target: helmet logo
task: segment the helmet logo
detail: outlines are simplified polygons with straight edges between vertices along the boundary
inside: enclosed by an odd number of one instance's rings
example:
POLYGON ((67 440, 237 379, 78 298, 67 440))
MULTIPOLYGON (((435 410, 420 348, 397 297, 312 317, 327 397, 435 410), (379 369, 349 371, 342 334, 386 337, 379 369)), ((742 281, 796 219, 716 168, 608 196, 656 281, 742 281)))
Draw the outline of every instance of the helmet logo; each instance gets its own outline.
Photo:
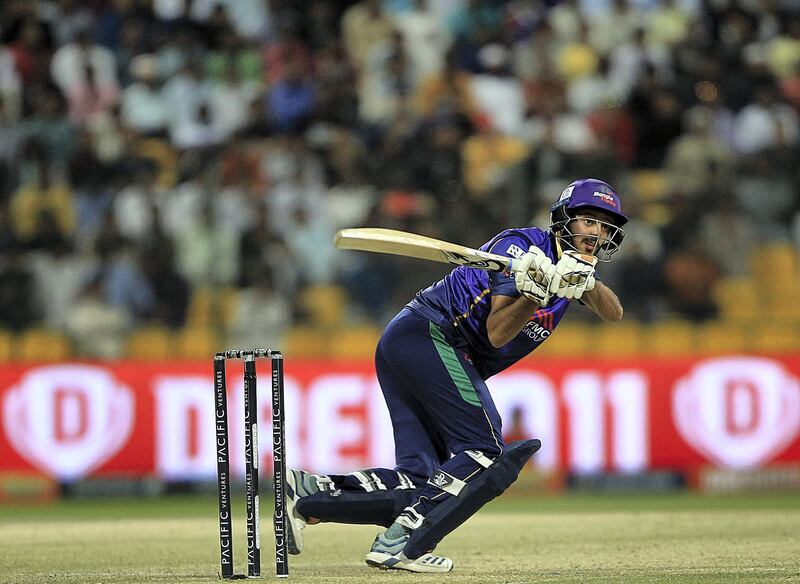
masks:
POLYGON ((571 185, 564 189, 561 194, 558 201, 562 201, 570 198, 575 187, 571 185))
POLYGON ((605 203, 615 208, 617 207, 617 203, 612 195, 598 191, 593 192, 593 196, 601 199, 605 203))

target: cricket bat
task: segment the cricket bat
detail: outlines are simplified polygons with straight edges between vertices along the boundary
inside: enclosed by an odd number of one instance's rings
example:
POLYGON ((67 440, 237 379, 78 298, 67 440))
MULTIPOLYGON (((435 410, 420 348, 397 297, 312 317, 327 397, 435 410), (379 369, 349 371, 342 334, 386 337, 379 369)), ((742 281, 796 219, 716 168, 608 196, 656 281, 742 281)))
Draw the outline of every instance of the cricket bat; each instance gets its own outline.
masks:
POLYGON ((351 228, 338 231, 335 237, 336 248, 391 254, 428 260, 491 271, 503 271, 512 269, 517 259, 487 252, 416 234, 384 228, 351 228))

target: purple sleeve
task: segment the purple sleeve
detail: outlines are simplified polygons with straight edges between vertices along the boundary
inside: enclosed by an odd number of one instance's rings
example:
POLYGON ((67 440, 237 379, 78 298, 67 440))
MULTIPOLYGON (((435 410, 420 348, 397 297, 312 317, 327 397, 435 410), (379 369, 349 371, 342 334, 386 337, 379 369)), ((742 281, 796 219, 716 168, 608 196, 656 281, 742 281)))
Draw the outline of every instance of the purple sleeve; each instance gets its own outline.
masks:
MULTIPOLYGON (((532 241, 534 245, 540 246, 545 237, 544 233, 537 229, 533 229, 525 234, 530 236, 530 240, 517 233, 513 232, 508 235, 497 240, 487 251, 501 255, 505 255, 510 257, 519 258, 526 253, 532 241)), ((498 295, 507 296, 515 298, 520 296, 520 292, 517 290, 513 275, 511 275, 506 272, 494 272, 490 274, 490 284, 493 295, 498 295)))

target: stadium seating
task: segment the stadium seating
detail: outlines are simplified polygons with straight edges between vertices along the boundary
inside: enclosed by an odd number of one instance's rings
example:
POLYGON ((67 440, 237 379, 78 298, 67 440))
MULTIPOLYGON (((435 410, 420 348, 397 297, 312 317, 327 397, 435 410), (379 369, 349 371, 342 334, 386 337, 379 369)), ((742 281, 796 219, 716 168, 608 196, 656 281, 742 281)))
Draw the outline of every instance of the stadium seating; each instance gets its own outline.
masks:
POLYGON ((669 181, 665 172, 657 169, 639 169, 631 172, 630 179, 630 184, 631 192, 635 193, 640 200, 647 201, 661 200, 665 197, 669 189, 669 181))
POLYGON ((692 355, 695 349, 695 328, 688 322, 680 320, 668 320, 656 323, 646 326, 645 343, 646 350, 650 355, 667 357, 692 355))
POLYGON ((213 298, 214 294, 210 287, 197 287, 192 293, 187 311, 186 321, 188 326, 206 326, 211 323, 214 300, 213 298))
POLYGON ((713 296, 718 305, 720 312, 720 316, 723 320, 740 321, 754 321, 759 314, 759 292, 755 280, 751 277, 731 277, 721 279, 716 285, 713 291, 713 296))
POLYGON ((376 346, 382 332, 379 327, 372 325, 361 325, 338 329, 329 333, 326 344, 327 350, 327 356, 337 359, 371 359, 374 355, 376 346))
POLYGON ((696 348, 698 353, 704 355, 715 355, 729 353, 741 353, 746 351, 747 345, 747 326, 734 322, 724 322, 720 321, 697 325, 696 348))
POLYGON ((758 281, 771 286, 781 284, 796 283, 798 276, 798 253, 790 243, 774 243, 762 246, 756 249, 749 258, 750 270, 758 281))
POLYGON ((0 362, 7 362, 13 360, 13 348, 14 344, 13 339, 13 333, 4 329, 0 329, 0 362))
POLYGON ((301 305, 311 321, 317 326, 326 327, 340 326, 344 321, 348 301, 346 291, 340 286, 332 284, 318 284, 307 287, 301 294, 300 299, 301 305))
POLYGON ((216 333, 210 326, 194 326, 185 328, 175 333, 175 357, 179 359, 194 359, 198 360, 209 359, 218 351, 222 350, 216 333))
POLYGON ((153 326, 149 326, 133 331, 129 337, 126 348, 126 354, 128 358, 138 360, 161 360, 169 358, 173 352, 173 335, 171 331, 165 327, 153 326))
POLYGON ((284 335, 283 352, 287 359, 310 359, 324 357, 326 350, 326 338, 319 328, 311 326, 296 325, 289 328, 284 335))
POLYGON ((617 323, 600 324, 592 329, 590 345, 593 353, 598 356, 609 357, 630 357, 640 355, 644 349, 644 339, 641 325, 637 321, 630 320, 617 323))
POLYGON ((751 338, 750 348, 753 352, 760 353, 778 353, 795 352, 800 350, 800 327, 790 323, 768 322, 757 326, 749 333, 751 338))
POLYGON ((53 329, 37 327, 32 327, 18 334, 15 340, 15 359, 28 362, 39 361, 53 361, 66 360, 72 356, 72 350, 69 338, 63 333, 53 329))
POLYGON ((535 353, 536 357, 542 356, 557 357, 564 357, 568 358, 586 354, 592 342, 591 333, 588 329, 587 325, 579 323, 562 323, 557 328, 557 333, 548 338, 535 353))

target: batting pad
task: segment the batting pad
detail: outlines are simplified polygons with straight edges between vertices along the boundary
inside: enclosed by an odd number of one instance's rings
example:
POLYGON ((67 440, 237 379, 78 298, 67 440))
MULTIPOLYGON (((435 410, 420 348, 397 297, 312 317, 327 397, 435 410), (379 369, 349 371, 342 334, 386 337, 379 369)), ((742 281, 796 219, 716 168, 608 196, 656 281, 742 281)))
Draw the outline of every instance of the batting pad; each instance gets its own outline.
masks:
POLYGON ((515 441, 506 446, 502 454, 495 459, 475 480, 469 482, 462 488, 457 496, 450 497, 436 506, 424 517, 420 526, 413 530, 403 552, 407 558, 414 559, 433 550, 444 537, 466 521, 484 505, 505 491, 517 478, 519 473, 531 456, 541 448, 541 442, 537 439, 522 441, 515 441))
POLYGON ((382 490, 370 492, 338 490, 333 492, 320 492, 301 498, 298 502, 296 507, 299 513, 305 517, 314 517, 319 519, 323 522, 329 522, 353 524, 372 524, 389 527, 404 508, 409 505, 415 500, 418 493, 417 489, 401 489, 399 490, 382 490))

